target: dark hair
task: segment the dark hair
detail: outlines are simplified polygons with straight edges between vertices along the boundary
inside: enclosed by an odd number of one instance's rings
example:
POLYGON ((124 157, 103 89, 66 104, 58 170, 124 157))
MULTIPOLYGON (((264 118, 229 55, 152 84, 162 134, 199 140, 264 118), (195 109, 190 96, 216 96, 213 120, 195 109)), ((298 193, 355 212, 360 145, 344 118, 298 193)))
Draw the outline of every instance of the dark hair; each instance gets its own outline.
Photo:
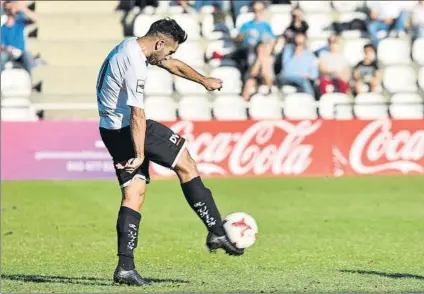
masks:
POLYGON ((168 18, 164 18, 153 23, 147 33, 146 36, 158 36, 158 34, 161 34, 166 36, 181 44, 185 42, 187 38, 187 34, 186 33, 178 24, 175 20, 168 18))
POLYGON ((375 52, 375 50, 374 46, 370 43, 369 43, 365 45, 364 45, 363 49, 365 50, 369 48, 372 48, 375 52))

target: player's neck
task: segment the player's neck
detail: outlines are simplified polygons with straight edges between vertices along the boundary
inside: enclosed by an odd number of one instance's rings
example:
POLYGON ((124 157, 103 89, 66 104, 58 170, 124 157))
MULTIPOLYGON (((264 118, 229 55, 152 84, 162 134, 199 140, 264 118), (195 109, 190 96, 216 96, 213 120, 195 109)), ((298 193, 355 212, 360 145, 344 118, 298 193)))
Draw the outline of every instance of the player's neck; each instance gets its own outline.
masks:
POLYGON ((146 57, 147 59, 151 54, 151 52, 148 48, 151 46, 148 46, 151 41, 146 37, 141 37, 137 39, 137 43, 138 43, 143 53, 146 57))

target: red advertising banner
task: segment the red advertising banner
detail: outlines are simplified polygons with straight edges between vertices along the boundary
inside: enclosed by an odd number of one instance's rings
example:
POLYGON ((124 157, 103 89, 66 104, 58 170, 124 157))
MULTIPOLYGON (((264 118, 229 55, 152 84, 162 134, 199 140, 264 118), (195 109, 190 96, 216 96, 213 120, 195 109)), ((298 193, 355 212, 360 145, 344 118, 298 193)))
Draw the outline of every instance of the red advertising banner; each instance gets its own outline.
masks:
MULTIPOLYGON (((413 174, 424 173, 424 120, 408 121, 383 120, 369 121, 331 121, 327 120, 299 121, 273 120, 275 121, 217 121, 199 122, 179 121, 165 124, 186 138, 189 142, 188 149, 198 164, 199 171, 204 176, 335 176, 369 174, 413 174)), ((3 180, 72 179, 114 179, 115 175, 110 157, 99 136, 97 121, 43 121, 39 122, 1 122, 1 171, 3 180)), ((152 176, 172 176, 173 172, 168 169, 152 164, 151 169, 152 176)))

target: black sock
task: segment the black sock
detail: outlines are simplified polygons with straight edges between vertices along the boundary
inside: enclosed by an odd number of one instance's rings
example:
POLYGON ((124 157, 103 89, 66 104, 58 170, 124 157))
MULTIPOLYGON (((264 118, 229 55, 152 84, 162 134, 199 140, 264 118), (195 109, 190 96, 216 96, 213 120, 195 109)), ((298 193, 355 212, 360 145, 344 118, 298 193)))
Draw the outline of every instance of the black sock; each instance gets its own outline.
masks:
POLYGON ((133 250, 137 247, 138 237, 139 224, 141 219, 141 214, 138 212, 127 207, 121 206, 119 211, 116 229, 117 231, 118 242, 118 246, 119 266, 125 270, 131 270, 135 268, 134 261, 133 250))
POLYGON ((205 187, 200 177, 196 177, 190 181, 182 184, 181 187, 187 201, 191 207, 197 214, 201 219, 209 231, 219 236, 221 236, 225 234, 220 214, 215 203, 210 190, 205 187))

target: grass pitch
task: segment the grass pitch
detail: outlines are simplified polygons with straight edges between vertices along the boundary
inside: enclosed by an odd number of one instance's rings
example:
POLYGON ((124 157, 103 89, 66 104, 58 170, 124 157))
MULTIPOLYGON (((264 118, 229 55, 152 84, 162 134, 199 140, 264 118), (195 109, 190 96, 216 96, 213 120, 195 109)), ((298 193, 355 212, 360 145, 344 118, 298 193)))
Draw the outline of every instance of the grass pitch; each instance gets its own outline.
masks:
POLYGON ((222 215, 235 211, 246 211, 255 217, 259 226, 258 242, 241 257, 230 257, 221 252, 211 256, 204 246, 206 234, 203 225, 186 203, 176 180, 154 180, 148 187, 140 230, 139 246, 136 250, 136 266, 142 275, 156 282, 151 286, 140 288, 112 285, 112 274, 116 264, 116 243, 115 226, 120 197, 119 188, 115 182, 2 182, 2 292, 119 292, 123 291, 154 292, 233 292, 238 291, 261 292, 407 292, 424 292, 424 177, 399 176, 399 177, 233 179, 209 179, 205 181, 214 194, 222 215))

